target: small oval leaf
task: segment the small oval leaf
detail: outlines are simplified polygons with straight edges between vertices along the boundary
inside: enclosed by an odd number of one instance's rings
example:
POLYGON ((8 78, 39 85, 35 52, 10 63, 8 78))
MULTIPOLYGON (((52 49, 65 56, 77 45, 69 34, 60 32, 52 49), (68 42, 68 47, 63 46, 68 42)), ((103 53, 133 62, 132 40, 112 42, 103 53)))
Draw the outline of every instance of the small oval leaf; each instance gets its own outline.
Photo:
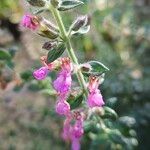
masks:
POLYGON ((81 27, 78 31, 73 31, 72 30, 71 35, 75 35, 84 34, 88 33, 90 29, 90 25, 86 26, 81 27))
POLYGON ((83 72, 84 75, 87 76, 93 75, 98 76, 100 76, 104 73, 110 70, 105 66, 105 65, 100 62, 96 61, 91 61, 86 63, 89 64, 91 66, 91 70, 88 72, 83 72))
POLYGON ((84 98, 83 93, 81 89, 78 89, 72 92, 71 93, 67 100, 70 105, 71 109, 75 109, 75 108, 79 107, 82 102, 84 98))
POLYGON ((62 1, 59 7, 58 8, 59 11, 64 11, 72 9, 85 3, 81 2, 83 1, 75 0, 62 0, 62 1))
POLYGON ((58 47, 54 48, 48 52, 47 61, 47 63, 51 63, 52 62, 61 56, 65 50, 65 45, 61 43, 61 44, 58 45, 58 47))
POLYGON ((104 112, 104 116, 103 114, 102 118, 107 118, 116 119, 118 116, 116 112, 112 109, 108 107, 104 106, 103 108, 104 112))

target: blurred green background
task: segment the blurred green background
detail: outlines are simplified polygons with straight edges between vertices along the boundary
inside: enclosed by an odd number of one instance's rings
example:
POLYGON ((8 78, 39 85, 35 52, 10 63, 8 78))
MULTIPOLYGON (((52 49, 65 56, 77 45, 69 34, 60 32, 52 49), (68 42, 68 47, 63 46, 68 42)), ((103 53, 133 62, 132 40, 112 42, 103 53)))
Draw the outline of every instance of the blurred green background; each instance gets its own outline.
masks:
MULTIPOLYGON (((82 141, 82 150, 130 150, 134 149, 141 150, 150 150, 150 144, 149 140, 150 128, 150 66, 150 4, 150 0, 84 0, 85 4, 84 6, 62 14, 66 27, 69 28, 69 24, 79 15, 89 14, 91 17, 91 29, 89 33, 83 36, 73 37, 72 43, 76 53, 81 63, 94 59, 100 61, 111 69, 105 76, 105 82, 101 85, 101 90, 107 105, 116 111, 119 117, 116 119, 104 119, 104 123, 110 130, 110 132, 104 131, 97 125, 93 124, 92 130, 86 129, 85 132, 86 133, 82 141)), ((20 28, 19 22, 24 12, 35 12, 35 8, 31 10, 26 2, 22 0, 0 0, 0 49, 8 52, 4 54, 0 53, 0 150, 69 150, 69 144, 64 143, 60 136, 63 122, 63 118, 61 118, 55 114, 54 109, 55 97, 50 96, 53 92, 52 88, 50 85, 51 81, 56 75, 52 74, 44 81, 35 81, 32 76, 32 71, 36 68, 40 66, 39 57, 46 53, 41 48, 46 40, 28 30, 20 28)), ((48 18, 50 14, 46 13, 44 16, 48 18)))

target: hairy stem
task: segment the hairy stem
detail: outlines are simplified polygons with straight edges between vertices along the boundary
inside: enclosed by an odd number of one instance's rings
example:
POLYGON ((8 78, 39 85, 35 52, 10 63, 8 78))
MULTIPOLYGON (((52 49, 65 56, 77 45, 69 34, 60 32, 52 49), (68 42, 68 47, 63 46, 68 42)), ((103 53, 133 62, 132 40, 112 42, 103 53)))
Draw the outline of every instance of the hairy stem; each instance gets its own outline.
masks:
MULTIPOLYGON (((52 6, 51 5, 50 9, 53 15, 56 20, 58 26, 60 30, 61 36, 63 39, 66 45, 67 51, 69 56, 74 64, 79 65, 78 60, 76 56, 72 47, 70 39, 67 34, 66 30, 62 21, 62 19, 60 15, 59 11, 52 6)), ((84 91, 87 97, 86 81, 85 83, 84 77, 81 71, 82 70, 78 70, 78 72, 76 73, 78 80, 78 81, 80 85, 84 91)))

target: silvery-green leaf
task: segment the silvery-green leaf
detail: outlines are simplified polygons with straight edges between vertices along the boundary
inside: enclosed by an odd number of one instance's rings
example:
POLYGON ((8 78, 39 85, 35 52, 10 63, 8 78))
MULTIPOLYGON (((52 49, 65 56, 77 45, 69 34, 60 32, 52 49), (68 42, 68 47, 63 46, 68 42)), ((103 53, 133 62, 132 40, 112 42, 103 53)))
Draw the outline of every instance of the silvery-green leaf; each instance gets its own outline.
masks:
POLYGON ((54 48, 48 52, 47 61, 47 63, 50 63, 54 61, 62 55, 65 50, 66 49, 64 44, 62 43, 57 46, 59 47, 54 48))
POLYGON ((77 0, 62 0, 62 2, 61 2, 59 7, 58 8, 59 11, 64 11, 72 9, 85 3, 81 2, 83 1, 77 0))
POLYGON ((90 61, 86 63, 89 64, 91 66, 91 70, 87 72, 83 72, 84 75, 87 76, 93 75, 100 76, 104 73, 110 70, 105 66, 105 65, 100 62, 96 61, 90 61))
POLYGON ((90 25, 82 27, 77 31, 72 31, 71 33, 72 35, 81 34, 86 34, 90 29, 90 25))

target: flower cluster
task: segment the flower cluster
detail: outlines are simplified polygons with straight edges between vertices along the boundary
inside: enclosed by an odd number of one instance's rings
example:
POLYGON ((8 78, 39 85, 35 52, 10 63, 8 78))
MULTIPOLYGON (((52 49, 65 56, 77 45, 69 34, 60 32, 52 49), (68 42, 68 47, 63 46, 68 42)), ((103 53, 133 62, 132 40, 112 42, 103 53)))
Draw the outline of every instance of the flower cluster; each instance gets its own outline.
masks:
POLYGON ((80 150, 80 140, 83 135, 84 131, 83 127, 83 123, 84 119, 82 113, 77 111, 78 112, 73 112, 71 113, 67 116, 65 121, 64 122, 64 126, 62 136, 65 141, 71 141, 72 143, 72 150, 80 150), (71 124, 71 121, 74 121, 74 124, 71 124))
MULTIPOLYGON (((58 114, 66 117, 66 119, 64 123, 63 134, 63 139, 67 141, 71 141, 72 143, 72 150, 79 150, 80 148, 80 140, 83 135, 84 131, 83 126, 83 118, 80 113, 79 111, 75 118, 72 114, 75 113, 71 111, 70 105, 67 101, 68 96, 71 91, 72 77, 71 75, 73 71, 73 65, 68 57, 63 58, 59 59, 60 65, 60 70, 56 79, 53 83, 53 86, 55 90, 56 90, 58 95, 58 99, 56 103, 55 109, 58 114), (72 120, 75 120, 75 122, 73 126, 71 123, 72 120)), ((88 90, 89 90, 89 94, 87 100, 87 104, 89 107, 90 108, 96 107, 100 107, 105 104, 104 103, 102 96, 99 89, 98 88, 99 84, 99 80, 97 77, 93 76, 92 75, 89 79, 88 90)), ((39 69, 35 71, 34 70, 33 76, 38 80, 43 80, 48 74, 49 70, 56 68, 55 67, 56 61, 47 65, 46 62, 42 61, 45 66, 44 66, 39 69)), ((40 60, 44 60, 43 56, 40 60)))
POLYGON ((36 17, 29 14, 27 14, 23 16, 21 23, 21 25, 32 30, 33 30, 37 29, 39 25, 38 21, 36 17))
MULTIPOLYGON (((89 31, 89 18, 86 16, 78 18, 75 22, 71 25, 69 33, 70 35, 67 35, 64 30, 64 27, 61 20, 57 20, 58 27, 54 25, 47 20, 41 17, 37 16, 33 16, 29 14, 25 14, 20 24, 25 27, 35 31, 40 35, 50 39, 51 40, 44 44, 42 48, 48 50, 47 56, 42 56, 41 59, 42 67, 34 71, 33 74, 34 78, 38 80, 43 80, 47 77, 49 72, 54 71, 58 71, 57 77, 53 83, 53 86, 57 93, 57 99, 55 109, 57 114, 64 116, 65 118, 64 126, 62 136, 65 141, 71 141, 72 145, 72 150, 80 150, 80 141, 82 136, 84 132, 85 110, 83 109, 78 109, 78 107, 82 106, 82 103, 75 108, 77 109, 73 111, 68 99, 71 94, 72 90, 73 74, 75 73, 82 88, 81 91, 82 96, 87 98, 86 102, 87 106, 83 108, 87 108, 90 109, 94 107, 102 107, 104 104, 103 98, 99 89, 98 88, 100 83, 99 80, 99 75, 108 69, 105 66, 98 62, 92 61, 88 63, 82 64, 79 65, 76 57, 73 50, 72 50, 69 38, 73 30, 73 33, 80 31, 81 33, 85 32, 85 26, 89 31), (60 57, 66 48, 69 54, 69 57, 60 57), (89 80, 86 81, 90 83, 86 83, 83 75, 83 72, 89 76, 89 80), (94 66, 97 68, 94 70, 94 66), (98 73, 98 68, 100 68, 98 73), (83 27, 84 32, 82 30, 83 27)), ((61 18, 57 12, 57 7, 59 10, 64 9, 62 10, 68 9, 68 6, 63 8, 59 4, 56 8, 57 3, 53 6, 53 2, 51 6, 55 19, 59 19, 61 18)), ((45 7, 45 1, 41 0, 42 3, 41 8, 44 4, 45 7)), ((35 2, 31 0, 30 2, 33 6, 35 2)), ((77 1, 77 5, 79 5, 79 2, 81 3, 83 2, 77 1)), ((36 1, 36 5, 39 3, 36 1)))
POLYGON ((94 107, 99 106, 100 107, 104 105, 104 103, 100 90, 98 89, 99 83, 99 82, 98 78, 91 76, 89 80, 90 80, 89 83, 88 90, 89 88, 88 102, 87 102, 89 107, 94 107))

